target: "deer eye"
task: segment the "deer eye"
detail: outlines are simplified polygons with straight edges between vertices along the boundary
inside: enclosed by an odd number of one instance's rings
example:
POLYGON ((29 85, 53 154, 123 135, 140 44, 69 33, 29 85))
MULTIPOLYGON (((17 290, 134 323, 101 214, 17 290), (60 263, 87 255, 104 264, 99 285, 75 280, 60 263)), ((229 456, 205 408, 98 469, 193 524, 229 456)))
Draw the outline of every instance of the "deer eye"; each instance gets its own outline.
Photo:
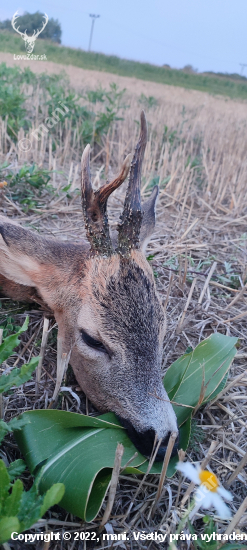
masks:
POLYGON ((83 340, 85 344, 94 349, 107 353, 107 351, 103 344, 100 341, 96 340, 89 335, 83 330, 79 331, 81 332, 82 340, 83 340))

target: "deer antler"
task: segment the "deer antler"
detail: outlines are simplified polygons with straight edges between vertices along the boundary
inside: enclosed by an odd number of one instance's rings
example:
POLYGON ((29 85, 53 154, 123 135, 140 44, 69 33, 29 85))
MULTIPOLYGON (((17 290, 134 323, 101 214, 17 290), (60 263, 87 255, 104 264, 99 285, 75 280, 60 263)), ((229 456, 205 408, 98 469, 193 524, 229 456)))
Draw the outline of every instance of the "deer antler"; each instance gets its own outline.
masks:
POLYGON ((20 31, 19 30, 19 25, 16 29, 15 23, 18 18, 18 11, 16 11, 12 18, 11 23, 14 30, 21 35, 22 38, 24 38, 28 35, 26 35, 26 31, 25 29, 25 33, 24 33, 20 31))
POLYGON ((96 254, 109 256, 114 252, 111 241, 109 231, 109 227, 107 213, 106 209, 107 205, 107 200, 111 193, 121 185, 128 175, 130 167, 130 155, 127 155, 122 165, 121 171, 115 179, 109 183, 104 184, 98 191, 93 191, 90 172, 90 145, 88 144, 83 153, 81 161, 82 177, 81 187, 82 201, 82 207, 85 223, 87 237, 91 245, 91 251, 96 254))
POLYGON ((141 197, 140 193, 141 181, 141 173, 142 165, 147 139, 147 125, 144 110, 141 113, 141 124, 139 140, 136 146, 134 156, 131 164, 128 188, 126 194, 123 213, 120 217, 121 221, 118 226, 118 231, 119 235, 117 252, 123 256, 129 256, 131 249, 138 248, 139 244, 139 237, 143 215, 141 207, 141 197))
POLYGON ((34 30, 33 36, 37 37, 44 29, 48 22, 48 18, 47 14, 44 14, 43 17, 45 18, 45 22, 44 20, 43 25, 41 29, 35 33, 35 32, 34 30))

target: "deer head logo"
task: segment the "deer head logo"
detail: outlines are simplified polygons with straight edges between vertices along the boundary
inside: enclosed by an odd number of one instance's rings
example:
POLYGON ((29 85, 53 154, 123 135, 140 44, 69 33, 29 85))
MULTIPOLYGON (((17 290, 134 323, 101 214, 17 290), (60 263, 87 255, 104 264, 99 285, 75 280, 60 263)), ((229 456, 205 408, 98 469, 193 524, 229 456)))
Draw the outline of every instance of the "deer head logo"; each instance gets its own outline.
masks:
POLYGON ((35 43, 35 41, 40 34, 44 29, 48 22, 48 17, 45 13, 44 16, 45 20, 41 29, 33 32, 33 34, 30 38, 27 34, 27 30, 26 29, 24 33, 19 30, 19 25, 17 28, 15 25, 18 18, 18 12, 17 10, 13 16, 11 23, 13 28, 22 38, 24 40, 27 53, 31 54, 33 51, 35 43))

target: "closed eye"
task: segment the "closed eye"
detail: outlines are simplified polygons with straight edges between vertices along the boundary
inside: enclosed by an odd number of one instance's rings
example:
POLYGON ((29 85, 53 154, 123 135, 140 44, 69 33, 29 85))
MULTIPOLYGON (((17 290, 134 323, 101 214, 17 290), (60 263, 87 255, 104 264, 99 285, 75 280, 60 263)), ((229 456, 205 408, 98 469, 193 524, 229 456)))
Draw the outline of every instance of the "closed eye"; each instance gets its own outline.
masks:
POLYGON ((86 345, 87 345, 92 348, 102 352, 108 353, 104 345, 100 341, 96 340, 93 338, 83 330, 81 329, 80 331, 82 339, 86 345))

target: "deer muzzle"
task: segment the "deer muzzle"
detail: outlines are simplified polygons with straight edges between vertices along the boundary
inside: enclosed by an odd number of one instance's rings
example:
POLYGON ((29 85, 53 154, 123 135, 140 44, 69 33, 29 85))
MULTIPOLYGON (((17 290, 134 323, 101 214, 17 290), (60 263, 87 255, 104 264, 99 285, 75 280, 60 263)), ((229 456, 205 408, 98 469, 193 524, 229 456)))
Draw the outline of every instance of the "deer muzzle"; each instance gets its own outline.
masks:
MULTIPOLYGON (((159 440, 156 433, 154 429, 149 429, 142 432, 137 431, 131 423, 131 422, 125 419, 118 417, 122 425, 126 430, 129 437, 139 452, 145 456, 145 457, 149 458, 155 450, 157 444, 158 446, 158 450, 155 459, 155 463, 163 460, 166 453, 167 447, 169 440, 170 436, 172 432, 168 432, 166 436, 160 441, 159 440)), ((172 455, 173 456, 175 455, 179 447, 179 432, 173 448, 172 455)))

